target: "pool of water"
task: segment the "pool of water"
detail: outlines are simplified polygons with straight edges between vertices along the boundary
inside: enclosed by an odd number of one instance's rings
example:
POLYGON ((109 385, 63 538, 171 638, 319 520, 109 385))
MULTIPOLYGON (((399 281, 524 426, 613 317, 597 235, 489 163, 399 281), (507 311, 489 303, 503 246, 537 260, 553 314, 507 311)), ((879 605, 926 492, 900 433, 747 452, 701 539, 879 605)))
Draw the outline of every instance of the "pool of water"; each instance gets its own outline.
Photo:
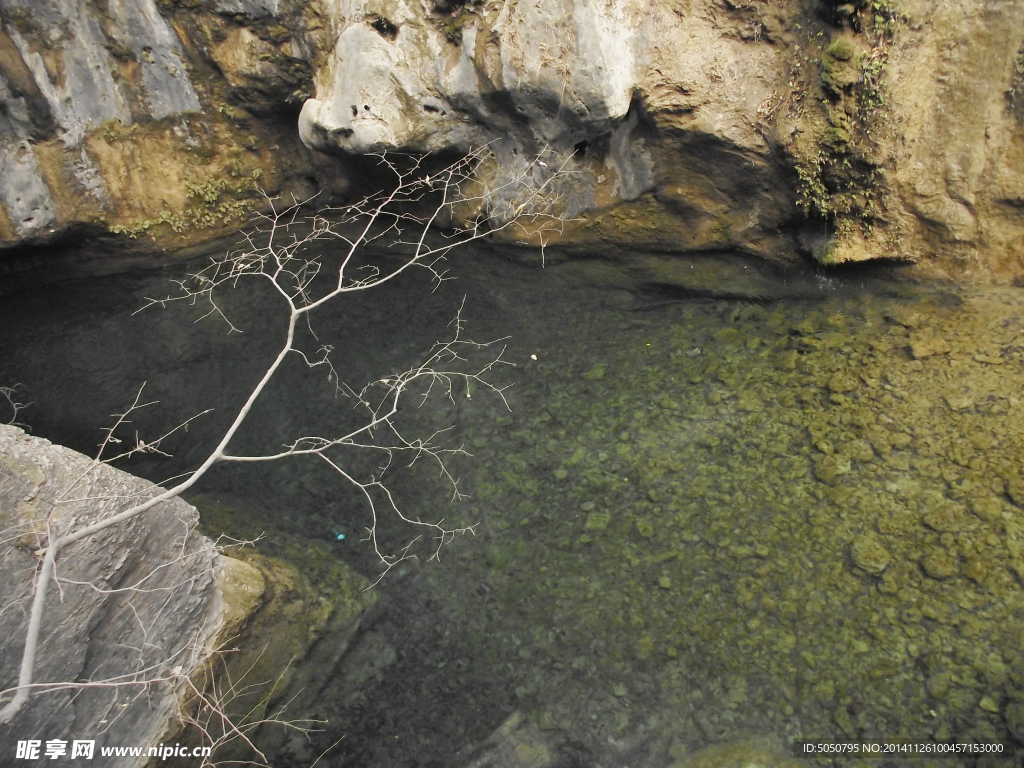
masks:
MULTIPOLYGON (((420 275, 328 311, 315 325, 320 342, 334 345, 339 379, 355 386, 409 367, 444 334, 464 297, 467 335, 482 341, 502 337, 508 365, 488 374, 508 401, 472 385, 408 411, 402 425, 416 435, 454 424, 449 443, 473 453, 447 462, 468 498, 450 504, 451 490, 428 460, 387 471, 402 510, 474 530, 447 543, 434 563, 428 536, 420 560, 397 567, 381 581, 375 620, 354 652, 385 660, 356 695, 328 683, 316 713, 330 721, 309 747, 313 755, 345 736, 325 759, 330 765, 456 766, 513 712, 519 712, 570 765, 683 766, 708 745, 766 743, 784 755, 793 739, 1024 742, 1024 289, 914 285, 832 276, 813 297, 773 300, 682 298, 647 294, 612 265, 581 261, 542 268, 527 261, 474 251, 453 260, 454 279, 434 290, 420 275)), ((227 295, 223 307, 245 334, 230 334, 214 317, 193 326, 202 309, 180 305, 131 314, 167 278, 146 275, 66 284, 4 300, 0 384, 20 383, 23 400, 35 403, 20 415, 35 433, 89 452, 143 381, 154 404, 135 420, 143 435, 211 406, 218 410, 166 445, 173 458, 149 456, 127 468, 158 481, 196 463, 269 360, 283 328, 270 296, 227 295)), ((218 467, 197 491, 222 496, 251 511, 234 532, 265 529, 270 552, 276 535, 318 541, 373 580, 380 569, 358 534, 369 520, 365 502, 320 463, 289 461, 273 467, 218 467)), ((259 450, 348 420, 353 407, 321 370, 294 365, 270 389, 238 443, 259 450)), ((381 519, 381 540, 396 549, 416 533, 394 517, 381 519)), ((375 457, 345 458, 364 477, 379 471, 375 457)), ((280 765, 309 764, 282 752, 280 765)))

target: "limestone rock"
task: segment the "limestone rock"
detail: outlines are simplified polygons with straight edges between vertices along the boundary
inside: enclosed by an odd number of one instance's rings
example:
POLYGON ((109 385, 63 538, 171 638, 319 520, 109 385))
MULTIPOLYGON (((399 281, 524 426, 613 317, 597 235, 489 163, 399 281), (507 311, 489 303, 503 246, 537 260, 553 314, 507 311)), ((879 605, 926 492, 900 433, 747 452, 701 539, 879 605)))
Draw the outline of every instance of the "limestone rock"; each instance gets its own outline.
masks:
MULTIPOLYGON (((247 582, 248 597, 240 599, 237 590, 216 588, 240 579, 236 566, 219 554, 211 541, 194 530, 199 517, 194 507, 176 497, 133 519, 69 546, 58 558, 62 600, 51 594, 45 614, 35 673, 36 683, 100 681, 149 669, 157 677, 178 666, 185 672, 199 668, 225 630, 236 629, 252 610, 261 590, 259 579, 247 582), (142 591, 129 590, 140 583, 142 591)), ((35 562, 33 552, 45 543, 45 526, 64 531, 108 517, 161 490, 152 484, 11 427, 0 424, 0 528, 21 537, 0 556, 0 606, 24 600, 31 594, 35 562)), ((146 695, 124 695, 127 689, 112 687, 68 689, 33 696, 5 731, 2 747, 13 749, 15 734, 41 734, 46 739, 95 738, 97 754, 101 747, 156 743, 179 730, 177 690, 162 684, 131 689, 146 695)), ((28 620, 27 611, 7 610, 3 614, 0 644, 0 688, 16 684, 28 620)))
POLYGON ((910 350, 914 359, 921 359, 932 356, 948 354, 951 350, 950 344, 942 338, 933 335, 912 333, 910 339, 910 350))
MULTIPOLYGON (((1024 275, 1019 255, 1024 199, 1024 5, 999 2, 980 15, 968 1, 908 0, 893 8, 860 3, 760 4, 695 0, 684 5, 634 0, 545 0, 531 4, 389 1, 372 7, 340 0, 304 4, 267 0, 112 0, 108 2, 4 0, 0 55, 0 246, 42 242, 80 225, 155 236, 163 245, 223 234, 259 205, 253 178, 273 192, 345 191, 346 171, 321 153, 461 152, 488 144, 495 157, 480 172, 484 206, 506 204, 514 192, 502 184, 524 173, 526 188, 550 190, 566 223, 555 245, 564 253, 642 251, 670 254, 740 254, 795 265, 807 254, 827 264, 883 258, 918 262, 922 273, 973 277, 1024 275), (148 162, 144 139, 160 149, 160 162, 148 162), (545 165, 527 165, 543 151, 545 165), (555 169, 566 174, 549 188, 555 169)), ((946 353, 938 340, 921 339, 910 346, 917 357, 946 353)))
POLYGON ((100 4, 66 0, 41 3, 4 0, 0 28, 0 249, 19 244, 46 244, 76 226, 98 234, 107 229, 134 237, 144 235, 166 247, 216 237, 234 229, 264 202, 257 185, 275 194, 287 186, 303 197, 318 191, 344 189, 346 182, 337 165, 322 157, 314 169, 312 154, 301 145, 293 125, 281 126, 278 115, 308 94, 311 64, 322 44, 315 8, 290 6, 278 16, 278 0, 224 0, 206 5, 148 0, 112 0, 100 4), (236 105, 270 119, 248 123, 236 105))
POLYGON ((877 536, 869 534, 860 536, 855 539, 851 548, 851 554, 854 564, 868 573, 877 574, 883 572, 891 560, 891 556, 877 536))
POLYGON ((255 19, 266 16, 276 16, 279 11, 279 0, 215 0, 215 7, 218 12, 228 14, 244 14, 255 19))
MULTIPOLYGON (((1024 233, 1011 211, 1024 196, 1024 145, 1019 128, 1024 109, 1005 109, 1020 55, 1015 43, 1024 31, 1024 9, 1004 3, 985 16, 972 13, 966 3, 917 0, 875 13, 851 3, 845 16, 826 9, 692 2, 683 13, 669 3, 548 1, 531 4, 426 5, 400 0, 369 13, 339 0, 329 4, 337 44, 316 75, 316 94, 305 103, 299 122, 303 142, 327 152, 462 150, 490 142, 497 160, 487 171, 494 185, 525 168, 524 159, 547 147, 551 166, 569 168, 574 179, 564 198, 566 215, 585 214, 583 222, 566 227, 563 247, 638 244, 673 252, 733 249, 783 261, 799 249, 829 263, 884 257, 928 261, 930 269, 1016 272, 1021 268, 1012 246, 1024 233), (841 223, 835 235, 803 218, 800 207, 841 223), (907 130, 915 137, 912 152, 897 151, 907 130), (952 46, 968 25, 973 46, 952 46), (947 141, 963 150, 948 152, 947 141)), ((537 169, 534 182, 545 183, 548 174, 537 169)))
POLYGON ((330 4, 338 43, 316 77, 316 95, 304 104, 298 126, 304 143, 319 150, 358 153, 395 149, 418 152, 491 145, 497 161, 485 171, 489 187, 526 169, 526 162, 544 147, 547 170, 535 168, 528 183, 545 184, 552 168, 571 169, 571 183, 565 184, 563 211, 569 219, 589 210, 591 219, 568 224, 566 244, 594 243, 604 236, 660 242, 675 252, 736 243, 767 256, 761 240, 777 241, 774 228, 794 213, 793 204, 773 193, 790 188, 789 180, 774 167, 763 132, 756 129, 759 107, 775 99, 784 87, 788 57, 771 45, 737 39, 730 33, 743 24, 708 4, 707 13, 676 14, 670 6, 629 1, 571 3, 556 0, 513 7, 490 2, 475 6, 428 6, 402 0, 374 16, 341 2, 330 4), (746 211, 736 210, 728 200, 746 198, 746 211), (611 208, 629 202, 619 214, 611 208))
POLYGON ((55 218, 54 203, 48 187, 40 176, 38 160, 30 146, 0 140, 0 195, 6 208, 7 216, 17 236, 26 237, 45 231, 55 218))

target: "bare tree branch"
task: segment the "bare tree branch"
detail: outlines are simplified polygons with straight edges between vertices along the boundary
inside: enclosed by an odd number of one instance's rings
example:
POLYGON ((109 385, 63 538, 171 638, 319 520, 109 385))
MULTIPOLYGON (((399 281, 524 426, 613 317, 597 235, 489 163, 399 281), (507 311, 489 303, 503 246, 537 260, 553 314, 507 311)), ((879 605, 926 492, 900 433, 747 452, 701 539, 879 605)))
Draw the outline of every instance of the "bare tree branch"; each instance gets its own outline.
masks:
POLYGON ((18 400, 17 391, 22 385, 16 384, 11 386, 0 387, 0 416, 5 417, 5 420, 0 422, 1 423, 13 426, 24 426, 17 421, 19 413, 26 408, 33 404, 31 403, 23 403, 18 400))
MULTIPOLYGON (((437 343, 422 362, 405 371, 385 376, 356 390, 341 383, 331 359, 332 346, 320 342, 314 329, 313 314, 343 296, 377 288, 418 267, 436 284, 446 279, 442 263, 452 249, 504 230, 543 246, 564 226, 562 191, 571 158, 557 164, 554 153, 544 152, 517 173, 488 188, 473 173, 490 155, 486 146, 439 171, 429 173, 424 158, 405 162, 381 155, 380 161, 396 178, 391 190, 367 196, 345 207, 306 217, 306 200, 285 204, 267 197, 267 211, 243 237, 243 245, 177 283, 177 291, 161 298, 146 298, 143 308, 181 302, 205 307, 202 317, 220 317, 230 333, 242 332, 220 305, 220 292, 252 280, 269 286, 280 300, 287 322, 283 342, 207 457, 164 491, 92 524, 73 520, 63 529, 49 523, 35 533, 39 541, 28 627, 17 686, 0 694, 11 699, 0 711, 0 723, 9 723, 35 692, 78 686, 141 686, 162 683, 185 685, 209 716, 202 727, 219 726, 212 743, 241 738, 266 762, 247 736, 249 729, 223 715, 222 696, 238 693, 229 681, 227 691, 193 684, 190 673, 201 660, 193 654, 172 670, 135 669, 126 677, 86 683, 33 681, 48 588, 77 587, 132 595, 146 591, 147 577, 119 590, 59 575, 58 562, 74 543, 123 523, 188 490, 217 462, 251 463, 273 461, 293 456, 313 456, 322 460, 364 496, 370 512, 366 535, 383 568, 378 581, 395 565, 410 557, 421 530, 436 541, 431 560, 456 536, 474 532, 475 526, 452 527, 403 512, 382 479, 399 455, 411 464, 421 459, 433 462, 455 501, 464 497, 445 460, 466 451, 443 442, 447 428, 422 437, 408 434, 395 419, 409 398, 416 406, 435 394, 454 402, 459 387, 491 392, 507 407, 503 389, 489 377, 505 364, 503 338, 482 344, 466 338, 461 305, 454 318, 448 340, 437 343), (334 391, 351 396, 361 421, 341 434, 299 435, 277 450, 252 454, 231 451, 231 444, 252 410, 287 360, 293 357, 309 368, 325 367, 334 391), (394 514, 416 534, 394 553, 383 546, 377 531, 381 514, 394 514), (376 473, 362 479, 342 458, 348 449, 379 454, 381 461, 376 473), (438 234, 435 224, 457 222, 464 211, 477 211, 471 221, 438 234), (326 242, 341 244, 341 252, 329 262, 314 245, 326 242), (373 250, 386 248, 399 258, 372 260, 373 250), (315 341, 316 349, 303 349, 299 331, 315 341), (484 353, 484 362, 471 363, 471 353, 484 353)), ((140 453, 164 453, 165 441, 208 411, 194 415, 149 443, 136 434, 119 454, 105 455, 123 440, 114 433, 130 424, 135 412, 152 404, 143 401, 143 386, 103 438, 94 464, 140 453)), ((0 402, 7 401, 18 416, 14 388, 0 389, 0 402)))

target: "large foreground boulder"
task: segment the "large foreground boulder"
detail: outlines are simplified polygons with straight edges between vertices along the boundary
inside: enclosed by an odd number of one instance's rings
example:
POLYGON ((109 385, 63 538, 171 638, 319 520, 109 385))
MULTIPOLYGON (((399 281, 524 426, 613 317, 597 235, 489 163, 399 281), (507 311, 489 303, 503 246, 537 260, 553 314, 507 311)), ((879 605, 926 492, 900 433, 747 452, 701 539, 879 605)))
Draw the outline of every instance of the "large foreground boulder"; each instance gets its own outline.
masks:
MULTIPOLYGON (((19 740, 64 741, 70 756, 73 740, 94 741, 95 756, 105 747, 147 747, 173 738, 180 728, 179 705, 188 688, 184 678, 201 670, 214 649, 237 630, 260 601, 264 578, 250 565, 221 555, 212 541, 196 531, 198 511, 177 497, 133 519, 69 546, 59 557, 43 621, 34 679, 40 687, 11 723, 0 726, 0 763, 14 761, 19 740)), ((65 532, 113 515, 161 491, 157 486, 10 426, 0 425, 0 528, 3 532, 0 558, 0 689, 9 690, 17 684, 38 562, 37 554, 51 527, 65 532)), ((142 765, 146 756, 121 758, 120 766, 142 765)))

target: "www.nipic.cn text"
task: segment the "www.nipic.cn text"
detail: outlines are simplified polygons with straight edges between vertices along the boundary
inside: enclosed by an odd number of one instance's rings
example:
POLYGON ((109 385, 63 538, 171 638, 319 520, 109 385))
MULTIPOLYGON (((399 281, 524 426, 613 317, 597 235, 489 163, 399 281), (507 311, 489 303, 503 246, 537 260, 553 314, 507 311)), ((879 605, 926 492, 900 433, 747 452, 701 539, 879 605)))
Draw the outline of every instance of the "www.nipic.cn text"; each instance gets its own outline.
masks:
MULTIPOLYGON (((54 739, 50 740, 18 740, 15 759, 30 760, 67 758, 70 759, 93 759, 97 753, 94 740, 71 740, 54 739)), ((103 746, 98 751, 98 757, 154 757, 165 760, 171 757, 210 757, 211 747, 189 747, 176 744, 172 746, 161 744, 157 746, 145 747, 117 747, 103 746)))

